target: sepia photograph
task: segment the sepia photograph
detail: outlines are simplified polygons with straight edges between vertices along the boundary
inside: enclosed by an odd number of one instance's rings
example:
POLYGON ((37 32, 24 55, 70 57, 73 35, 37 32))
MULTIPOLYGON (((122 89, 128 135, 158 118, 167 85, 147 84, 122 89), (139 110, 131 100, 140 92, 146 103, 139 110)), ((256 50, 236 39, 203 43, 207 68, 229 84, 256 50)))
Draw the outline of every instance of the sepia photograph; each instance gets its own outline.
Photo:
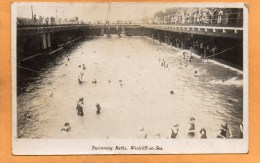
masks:
POLYGON ((247 5, 243 3, 171 3, 161 2, 154 3, 148 2, 60 3, 44 3, 40 2, 28 3, 23 2, 12 4, 12 107, 12 143, 14 155, 46 155, 91 154, 180 154, 215 153, 248 153, 248 145, 248 12, 247 5))

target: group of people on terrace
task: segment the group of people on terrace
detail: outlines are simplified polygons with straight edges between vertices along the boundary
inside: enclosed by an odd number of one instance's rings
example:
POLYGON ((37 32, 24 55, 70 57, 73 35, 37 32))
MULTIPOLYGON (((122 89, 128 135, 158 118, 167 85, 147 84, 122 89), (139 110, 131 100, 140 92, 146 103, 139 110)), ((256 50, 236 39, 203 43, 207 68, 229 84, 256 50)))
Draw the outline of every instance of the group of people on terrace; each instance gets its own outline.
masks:
POLYGON ((243 24, 243 9, 235 8, 174 8, 170 9, 166 9, 165 12, 161 11, 157 12, 154 16, 154 17, 144 19, 145 23, 150 24, 166 24, 187 25, 205 25, 212 26, 210 25, 219 26, 242 26, 243 24))
POLYGON ((48 17, 49 16, 42 16, 40 15, 38 16, 34 14, 32 18, 17 18, 17 25, 56 25, 73 24, 84 24, 84 22, 83 21, 79 21, 78 17, 76 17, 72 19, 60 18, 56 17, 56 18, 52 16, 48 17))

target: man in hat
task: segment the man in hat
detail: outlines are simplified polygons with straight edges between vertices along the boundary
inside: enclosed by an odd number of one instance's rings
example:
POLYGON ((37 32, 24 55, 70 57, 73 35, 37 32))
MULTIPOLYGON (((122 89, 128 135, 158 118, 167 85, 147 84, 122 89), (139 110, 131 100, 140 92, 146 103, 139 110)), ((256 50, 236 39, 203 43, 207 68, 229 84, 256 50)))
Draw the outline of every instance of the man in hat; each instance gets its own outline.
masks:
POLYGON ((188 130, 188 136, 189 138, 193 138, 195 135, 195 118, 194 117, 190 117, 190 123, 189 121, 190 126, 188 130))
POLYGON ((229 128, 227 123, 223 124, 221 124, 221 127, 219 132, 217 136, 217 138, 226 139, 228 135, 227 134, 229 131, 229 136, 231 139, 232 135, 232 134, 229 128))

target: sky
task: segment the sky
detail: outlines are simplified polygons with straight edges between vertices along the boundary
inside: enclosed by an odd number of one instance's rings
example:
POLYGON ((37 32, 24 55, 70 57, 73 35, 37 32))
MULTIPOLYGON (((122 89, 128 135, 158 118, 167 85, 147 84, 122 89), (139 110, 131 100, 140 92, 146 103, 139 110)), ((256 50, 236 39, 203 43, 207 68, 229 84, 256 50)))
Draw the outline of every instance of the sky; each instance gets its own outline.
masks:
POLYGON ((72 18, 79 17, 79 20, 82 20, 86 22, 97 20, 101 20, 103 21, 108 20, 112 21, 121 20, 139 20, 145 17, 152 17, 156 12, 162 10, 163 12, 166 8, 181 7, 205 7, 205 5, 208 7, 233 7, 237 5, 241 5, 242 4, 228 3, 209 3, 205 4, 201 3, 160 3, 142 2, 144 3, 136 2, 130 2, 126 3, 118 2, 103 2, 73 3, 26 3, 15 3, 14 8, 16 7, 17 11, 17 17, 30 18, 32 17, 32 13, 31 8, 33 9, 33 13, 38 17, 39 15, 44 16, 48 16, 48 17, 52 16, 56 17, 56 10, 57 12, 57 17, 62 18, 70 19, 72 18))
POLYGON ((69 18, 79 17, 79 20, 87 21, 101 20, 105 21, 106 20, 116 21, 117 20, 137 20, 141 19, 145 17, 152 17, 155 12, 166 9, 168 5, 164 4, 159 6, 155 4, 154 5, 142 3, 123 3, 125 4, 119 3, 65 3, 61 4, 55 3, 42 3, 40 4, 33 4, 19 5, 17 8, 17 17, 31 18, 32 12, 31 8, 33 9, 33 13, 37 15, 37 18, 39 15, 44 16, 52 16, 56 17, 56 9, 57 11, 57 17, 71 19, 69 18))

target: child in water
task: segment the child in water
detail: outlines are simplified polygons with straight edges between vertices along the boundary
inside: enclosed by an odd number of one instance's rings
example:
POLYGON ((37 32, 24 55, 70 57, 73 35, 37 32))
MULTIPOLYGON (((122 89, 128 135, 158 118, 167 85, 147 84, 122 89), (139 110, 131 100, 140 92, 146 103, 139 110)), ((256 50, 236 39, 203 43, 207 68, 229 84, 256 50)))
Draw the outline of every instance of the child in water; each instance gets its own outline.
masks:
POLYGON ((202 128, 200 131, 201 137, 199 138, 203 139, 207 139, 206 131, 205 128, 202 128))

